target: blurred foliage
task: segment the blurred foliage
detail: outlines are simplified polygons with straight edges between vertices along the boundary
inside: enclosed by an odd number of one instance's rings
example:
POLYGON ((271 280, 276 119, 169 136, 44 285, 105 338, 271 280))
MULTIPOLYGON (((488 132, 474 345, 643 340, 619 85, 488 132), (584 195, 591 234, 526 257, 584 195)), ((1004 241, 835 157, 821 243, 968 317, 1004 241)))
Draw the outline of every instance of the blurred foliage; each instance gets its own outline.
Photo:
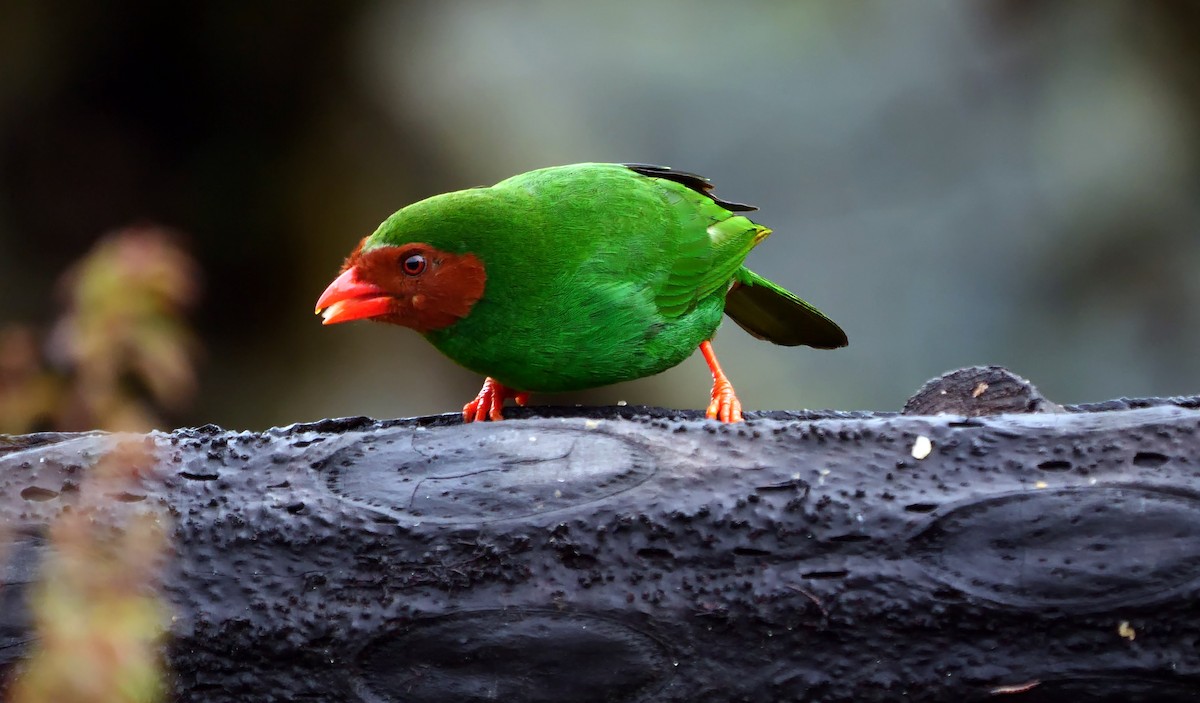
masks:
POLYGON ((0 331, 0 432, 17 433, 38 429, 79 430, 91 429, 146 430, 160 423, 157 410, 178 411, 196 394, 194 363, 196 344, 182 314, 195 303, 198 293, 198 270, 173 233, 154 227, 131 227, 105 237, 60 280, 60 292, 66 310, 44 342, 45 353, 40 355, 35 332, 24 326, 11 326, 0 331))
POLYGON ((39 353, 35 334, 27 327, 14 325, 0 329, 0 433, 20 433, 29 431, 39 426, 40 419, 54 416, 61 390, 60 381, 45 369, 39 353))
MULTIPOLYGON (((44 337, 28 327, 13 325, 0 331, 0 433, 17 433, 40 429, 79 430, 147 430, 160 422, 158 411, 179 411, 195 395, 196 383, 193 362, 197 345, 182 315, 198 298, 197 268, 170 231, 142 225, 106 235, 58 281, 63 314, 44 337)), ((14 703, 128 703, 161 699, 164 675, 159 652, 167 615, 155 589, 166 543, 162 515, 134 498, 139 474, 153 463, 152 448, 139 440, 117 440, 115 447, 89 470, 79 487, 76 502, 52 523, 48 535, 51 547, 33 603, 38 643, 9 695, 14 703)))
POLYGON ((142 703, 162 699, 165 685, 160 646, 170 617, 157 592, 166 542, 162 514, 144 503, 113 498, 136 493, 139 474, 153 463, 152 448, 139 438, 122 440, 94 466, 79 487, 78 500, 51 525, 48 536, 53 548, 42 568, 42 579, 32 600, 38 642, 9 691, 12 703, 142 703))

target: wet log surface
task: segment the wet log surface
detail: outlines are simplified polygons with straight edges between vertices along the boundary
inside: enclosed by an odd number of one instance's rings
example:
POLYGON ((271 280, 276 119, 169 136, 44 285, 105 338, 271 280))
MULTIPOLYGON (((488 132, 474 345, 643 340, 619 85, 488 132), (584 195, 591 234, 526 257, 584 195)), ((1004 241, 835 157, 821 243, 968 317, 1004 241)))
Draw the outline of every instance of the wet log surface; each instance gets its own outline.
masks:
MULTIPOLYGON (((642 408, 510 410, 508 422, 461 425, 451 415, 395 421, 333 420, 255 433, 204 427, 148 436, 157 461, 142 471, 136 491, 113 497, 113 509, 162 510, 174 533, 164 592, 175 613, 168 652, 174 698, 183 701, 704 701, 1196 701, 1200 684, 1200 398, 1124 401, 1062 409, 1031 395, 1024 413, 989 415, 966 408, 1005 383, 964 383, 960 377, 944 395, 959 415, 754 412, 743 426, 719 426, 692 413, 642 408)), ((8 526, 5 585, 0 596, 0 664, 11 671, 31 642, 27 597, 47 547, 45 526, 76 498, 72 487, 114 442, 107 434, 0 437, 0 509, 8 526)))

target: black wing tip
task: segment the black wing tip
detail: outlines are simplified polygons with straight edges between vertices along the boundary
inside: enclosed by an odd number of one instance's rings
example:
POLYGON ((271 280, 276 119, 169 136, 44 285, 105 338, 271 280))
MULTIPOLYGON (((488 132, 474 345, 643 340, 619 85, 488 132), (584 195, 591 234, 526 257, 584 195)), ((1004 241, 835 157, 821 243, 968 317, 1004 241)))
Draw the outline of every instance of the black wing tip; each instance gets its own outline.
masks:
POLYGON ((811 348, 822 350, 832 350, 847 347, 849 343, 848 337, 840 327, 831 322, 829 327, 824 328, 819 334, 806 333, 783 341, 767 340, 783 346, 807 346, 811 348))
POLYGON ((843 329, 833 320, 818 312, 818 317, 813 319, 819 322, 820 332, 815 338, 800 343, 816 349, 824 349, 831 350, 846 347, 849 343, 848 337, 843 329))
POLYGON ((757 207, 751 205, 724 200, 718 197, 711 192, 714 186, 708 178, 690 172, 674 170, 670 167, 658 165, 638 163, 623 163, 622 165, 644 176, 669 180, 676 182, 705 196, 721 207, 732 212, 746 212, 757 211, 757 207))
POLYGON ((836 331, 836 334, 828 339, 822 339, 821 341, 808 343, 809 346, 818 349, 832 350, 847 347, 849 343, 848 337, 839 327, 836 331))

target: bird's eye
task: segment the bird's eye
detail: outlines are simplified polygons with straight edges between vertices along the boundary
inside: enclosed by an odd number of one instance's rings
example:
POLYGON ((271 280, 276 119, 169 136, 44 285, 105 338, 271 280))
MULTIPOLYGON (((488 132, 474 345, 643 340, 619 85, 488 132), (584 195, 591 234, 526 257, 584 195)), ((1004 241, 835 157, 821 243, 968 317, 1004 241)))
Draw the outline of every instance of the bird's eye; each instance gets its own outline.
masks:
POLYGON ((427 264, 426 258, 422 255, 418 254, 413 254, 406 257, 402 262, 401 266, 404 273, 411 276, 415 276, 420 274, 425 271, 427 264))

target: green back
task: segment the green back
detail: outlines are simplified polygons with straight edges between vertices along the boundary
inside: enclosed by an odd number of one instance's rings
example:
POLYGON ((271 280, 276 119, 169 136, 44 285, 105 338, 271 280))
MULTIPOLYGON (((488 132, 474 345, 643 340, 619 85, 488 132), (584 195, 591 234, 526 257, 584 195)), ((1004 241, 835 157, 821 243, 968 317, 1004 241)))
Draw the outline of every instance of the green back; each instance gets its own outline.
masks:
POLYGON ((485 263, 487 278, 484 294, 468 316, 449 327, 429 333, 426 338, 458 363, 520 390, 555 391, 592 387, 654 374, 678 364, 715 331, 722 317, 725 292, 749 250, 769 232, 681 182, 645 176, 618 164, 581 164, 530 171, 489 187, 441 194, 404 208, 383 223, 365 246, 424 242, 448 251, 473 253, 485 263))

